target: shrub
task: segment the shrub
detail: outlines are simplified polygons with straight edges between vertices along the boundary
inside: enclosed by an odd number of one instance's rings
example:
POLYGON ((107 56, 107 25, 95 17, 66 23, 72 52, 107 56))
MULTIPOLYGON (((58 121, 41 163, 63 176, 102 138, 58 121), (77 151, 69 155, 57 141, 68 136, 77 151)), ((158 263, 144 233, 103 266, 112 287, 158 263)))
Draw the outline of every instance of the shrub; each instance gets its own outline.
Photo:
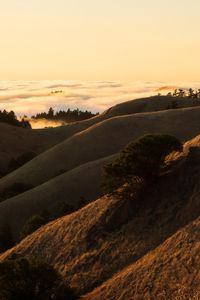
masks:
POLYGON ((126 183, 130 184, 140 182, 149 182, 156 179, 160 173, 161 168, 164 166, 165 157, 173 151, 182 151, 182 145, 180 141, 176 138, 172 136, 168 135, 154 135, 148 134, 134 141, 129 143, 121 152, 119 157, 114 162, 110 163, 104 167, 104 192, 112 192, 113 190, 126 183))
POLYGON ((73 290, 68 286, 64 282, 60 274, 51 266, 45 263, 36 261, 31 261, 25 258, 19 258, 17 259, 10 259, 0 263, 0 299, 5 300, 67 300, 74 300, 75 296, 73 290))
POLYGON ((43 216, 39 215, 35 215, 33 216, 27 220, 22 229, 20 234, 20 238, 23 239, 27 236, 31 234, 43 225, 45 225, 47 223, 47 219, 43 216))

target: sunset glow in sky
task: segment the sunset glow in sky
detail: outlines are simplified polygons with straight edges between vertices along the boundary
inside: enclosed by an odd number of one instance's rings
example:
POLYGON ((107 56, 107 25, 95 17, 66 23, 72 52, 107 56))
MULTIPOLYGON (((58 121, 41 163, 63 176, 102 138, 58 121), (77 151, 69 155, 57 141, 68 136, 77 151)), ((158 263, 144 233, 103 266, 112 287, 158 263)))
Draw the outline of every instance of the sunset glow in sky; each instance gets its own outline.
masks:
POLYGON ((200 0, 194 0, 150 0, 35 0, 7 0, 1 1, 0 18, 0 33, 1 39, 0 62, 0 80, 116 80, 134 81, 138 80, 149 81, 199 81, 200 75, 200 40, 199 36, 200 26, 200 0))

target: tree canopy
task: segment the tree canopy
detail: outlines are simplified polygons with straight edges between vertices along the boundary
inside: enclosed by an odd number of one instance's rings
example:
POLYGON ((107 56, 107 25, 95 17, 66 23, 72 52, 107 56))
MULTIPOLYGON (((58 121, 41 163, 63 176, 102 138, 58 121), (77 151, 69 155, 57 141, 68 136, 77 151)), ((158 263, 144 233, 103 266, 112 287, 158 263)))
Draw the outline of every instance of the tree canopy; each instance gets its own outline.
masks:
POLYGON ((88 119, 97 115, 91 112, 86 110, 86 111, 79 110, 78 108, 73 110, 69 109, 65 110, 60 110, 56 112, 54 110, 51 106, 48 111, 49 112, 42 112, 32 116, 33 119, 45 119, 53 121, 62 121, 68 123, 88 119))
POLYGON ((0 109, 0 122, 8 123, 8 124, 20 127, 29 128, 31 128, 31 126, 29 122, 24 119, 23 118, 20 122, 17 118, 17 117, 13 111, 8 112, 5 110, 1 111, 0 109))
POLYGON ((180 141, 176 138, 172 136, 164 134, 162 135, 158 134, 154 135, 149 134, 129 143, 121 152, 118 158, 114 162, 107 164, 104 168, 104 183, 105 191, 109 192, 125 183, 130 183, 135 180, 146 182, 150 181, 154 179, 159 175, 160 171, 164 164, 165 157, 173 151, 182 151, 182 145, 180 141))

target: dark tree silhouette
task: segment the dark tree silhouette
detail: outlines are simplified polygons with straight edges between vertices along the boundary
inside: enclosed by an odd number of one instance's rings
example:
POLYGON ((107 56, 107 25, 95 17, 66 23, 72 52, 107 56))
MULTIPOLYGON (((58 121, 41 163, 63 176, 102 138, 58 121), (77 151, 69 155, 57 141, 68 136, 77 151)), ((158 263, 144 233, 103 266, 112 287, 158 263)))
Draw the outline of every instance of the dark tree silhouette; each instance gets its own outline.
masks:
POLYGON ((182 151, 182 145, 180 141, 176 138, 172 136, 168 135, 153 135, 149 134, 142 137, 128 144, 121 152, 119 157, 114 162, 107 164, 104 168, 104 184, 103 184, 105 192, 111 192, 120 186, 124 184, 132 185, 139 182, 143 182, 147 183, 153 181, 159 176, 160 172, 164 165, 165 157, 173 151, 182 151))
POLYGON ((187 91, 183 89, 177 89, 172 93, 174 94, 168 93, 168 96, 178 97, 183 98, 187 97, 192 99, 196 98, 194 99, 199 99, 200 97, 200 89, 198 89, 195 91, 194 89, 190 88, 189 87, 188 91, 187 91))
POLYGON ((69 109, 66 110, 68 111, 62 110, 55 112, 52 107, 48 110, 48 113, 44 112, 40 113, 38 113, 34 116, 31 117, 34 119, 45 119, 55 121, 62 121, 68 123, 77 121, 81 121, 95 116, 98 114, 93 114, 93 113, 86 110, 87 111, 82 111, 78 109, 79 108, 73 110, 69 109))
POLYGON ((31 127, 30 123, 23 118, 21 121, 18 120, 14 112, 12 111, 8 112, 5 110, 1 111, 0 109, 0 122, 8 123, 8 124, 20 127, 28 128, 32 128, 31 127))
POLYGON ((19 258, 17 259, 9 259, 1 263, 0 264, 0 299, 5 300, 73 300, 76 298, 74 292, 69 286, 65 284, 60 274, 51 266, 45 263, 37 261, 32 261, 25 258, 19 258))

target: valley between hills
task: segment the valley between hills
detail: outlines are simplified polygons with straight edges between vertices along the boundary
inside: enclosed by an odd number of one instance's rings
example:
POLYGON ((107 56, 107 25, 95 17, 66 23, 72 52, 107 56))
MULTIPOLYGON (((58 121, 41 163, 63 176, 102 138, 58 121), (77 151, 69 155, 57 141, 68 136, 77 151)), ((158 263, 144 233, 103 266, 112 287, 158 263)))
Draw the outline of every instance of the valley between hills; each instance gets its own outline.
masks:
POLYGON ((37 258, 53 266, 77 293, 79 300, 181 300, 200 299, 200 99, 191 99, 187 97, 155 96, 121 103, 90 119, 55 128, 37 129, 26 129, 0 123, 0 160, 2 171, 6 170, 11 160, 27 153, 34 152, 35 156, 22 166, 0 178, 0 228, 8 226, 15 242, 14 246, 0 254, 0 261, 15 257, 37 258), (173 152, 166 157, 167 170, 160 175, 155 184, 148 185, 136 201, 130 201, 116 193, 102 193, 102 170, 105 165, 115 160, 125 145, 147 134, 165 134, 175 136, 183 145, 183 152, 173 152), (45 212, 48 216, 48 222, 22 240, 19 234, 27 220, 45 212), (60 211, 64 204, 66 210, 60 211), (177 107, 172 107, 175 100, 177 107))

